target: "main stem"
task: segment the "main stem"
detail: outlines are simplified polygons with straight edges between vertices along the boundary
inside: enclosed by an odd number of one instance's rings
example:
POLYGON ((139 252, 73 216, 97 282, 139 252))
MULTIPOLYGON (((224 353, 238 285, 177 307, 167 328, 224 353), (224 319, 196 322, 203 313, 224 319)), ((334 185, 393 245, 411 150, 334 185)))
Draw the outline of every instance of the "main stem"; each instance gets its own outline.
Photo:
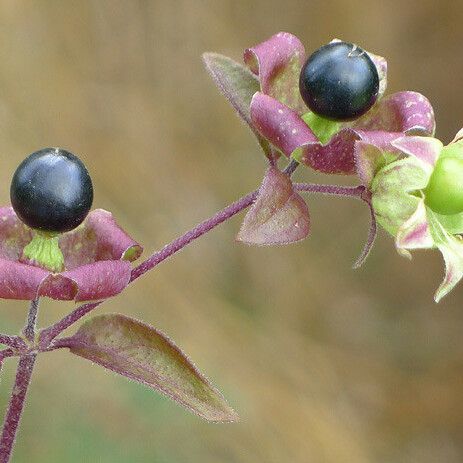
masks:
POLYGON ((36 358, 36 354, 28 354, 21 357, 18 363, 16 377, 3 427, 0 443, 0 463, 8 463, 11 456, 21 416, 24 406, 28 388, 36 358))
MULTIPOLYGON (((18 364, 15 381, 12 391, 7 411, 5 417, 0 442, 0 463, 9 463, 15 441, 18 428, 33 370, 37 354, 33 352, 28 352, 20 357, 18 364)), ((25 328, 23 331, 26 338, 30 341, 34 341, 38 307, 38 299, 31 301, 25 328)), ((5 356, 9 355, 9 351, 3 351, 5 356)))

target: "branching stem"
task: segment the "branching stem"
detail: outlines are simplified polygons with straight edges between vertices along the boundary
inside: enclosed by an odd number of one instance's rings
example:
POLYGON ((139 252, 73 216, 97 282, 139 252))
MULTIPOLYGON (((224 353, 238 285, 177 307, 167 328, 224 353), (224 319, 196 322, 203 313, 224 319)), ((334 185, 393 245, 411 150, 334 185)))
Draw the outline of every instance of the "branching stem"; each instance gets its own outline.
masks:
MULTIPOLYGON (((130 282, 132 282, 185 247, 192 242, 203 235, 248 207, 253 203, 258 193, 257 189, 234 202, 173 241, 160 250, 156 252, 132 270, 130 282)), ((40 334, 39 339, 41 349, 45 350, 49 347, 51 342, 62 332, 104 302, 105 301, 99 301, 82 305, 53 325, 43 330, 40 334)), ((362 186, 353 187, 332 185, 322 185, 306 183, 297 183, 293 185, 296 190, 305 192, 341 196, 347 196, 362 199, 366 188, 362 186)), ((299 164, 295 161, 289 163, 285 171, 290 176, 299 164)))
POLYGON ((36 331, 36 327, 39 305, 39 298, 31 301, 30 307, 28 315, 27 323, 23 330, 23 333, 27 340, 32 342, 34 340, 36 331))

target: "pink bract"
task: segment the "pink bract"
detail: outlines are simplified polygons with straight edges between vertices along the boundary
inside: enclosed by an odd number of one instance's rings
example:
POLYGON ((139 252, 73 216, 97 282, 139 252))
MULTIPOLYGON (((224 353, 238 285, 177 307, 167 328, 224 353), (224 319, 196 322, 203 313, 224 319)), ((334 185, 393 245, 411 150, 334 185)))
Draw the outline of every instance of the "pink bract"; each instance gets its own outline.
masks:
MULTIPOLYGON (((354 151, 356 141, 361 140, 382 148, 394 151, 391 141, 405 135, 433 135, 435 128, 434 111, 429 101, 421 94, 409 91, 398 92, 383 98, 379 98, 376 104, 361 118, 341 124, 340 129, 326 144, 322 144, 300 116, 309 111, 302 101, 299 92, 299 73, 306 58, 304 48, 300 41, 291 34, 281 32, 262 43, 245 51, 244 61, 260 81, 261 91, 255 94, 251 103, 251 120, 258 132, 287 157, 293 156, 298 160, 318 171, 333 174, 354 174, 356 169, 354 151)), ((370 54, 378 69, 380 77, 380 96, 386 90, 387 64, 384 58, 370 54)))
POLYGON ((65 259, 65 271, 58 273, 54 273, 21 260, 23 248, 32 240, 32 231, 19 220, 11 206, 0 207, 0 298, 26 300, 32 300, 40 296, 47 296, 54 299, 65 300, 85 301, 106 299, 121 292, 129 282, 131 270, 130 262, 138 258, 142 252, 142 247, 132 239, 116 224, 111 213, 101 209, 92 211, 80 227, 61 236, 59 243, 65 259))

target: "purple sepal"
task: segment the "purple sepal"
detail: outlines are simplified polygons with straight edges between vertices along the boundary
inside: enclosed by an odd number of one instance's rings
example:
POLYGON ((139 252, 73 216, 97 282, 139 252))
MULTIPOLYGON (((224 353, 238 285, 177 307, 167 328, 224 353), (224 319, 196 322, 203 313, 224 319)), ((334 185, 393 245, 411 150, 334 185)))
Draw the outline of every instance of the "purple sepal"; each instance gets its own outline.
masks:
POLYGON ((298 38, 291 34, 283 32, 274 35, 264 42, 245 50, 244 57, 244 61, 251 71, 259 77, 260 84, 262 92, 275 98, 284 103, 301 114, 307 110, 299 92, 299 75, 305 59, 305 52, 304 47, 298 38))
POLYGON ((325 145, 319 142, 311 130, 297 113, 279 101, 267 95, 260 93, 255 94, 251 103, 251 117, 256 129, 287 157, 292 156, 317 171, 332 174, 352 174, 356 172, 354 149, 356 140, 362 140, 383 150, 398 151, 391 142, 409 132, 417 132, 431 134, 434 127, 434 119, 431 106, 426 98, 414 92, 400 92, 384 99, 373 108, 367 115, 352 123, 347 124, 325 145), (417 107, 426 111, 425 115, 416 112, 417 107), (426 114, 431 114, 430 119, 426 114))
POLYGON ((351 127, 367 131, 373 130, 377 131, 398 132, 402 132, 408 135, 422 135, 426 136, 433 135, 435 130, 435 121, 433 109, 428 99, 419 93, 411 91, 402 91, 387 96, 379 100, 365 115, 349 124, 351 127))
POLYGON ((423 162, 423 168, 430 173, 433 169, 442 150, 443 146, 442 142, 436 138, 416 136, 405 136, 391 142, 393 146, 398 149, 406 155, 413 156, 423 162))
POLYGON ((288 244, 302 240, 308 235, 310 225, 309 212, 306 204, 302 197, 294 190, 293 185, 288 175, 271 166, 267 171, 257 197, 253 205, 246 215, 236 239, 247 244, 258 245, 279 245, 288 244))
POLYGON ((318 171, 333 174, 354 174, 356 169, 355 163, 354 148, 356 140, 362 140, 383 149, 392 149, 389 142, 403 135, 402 133, 370 130, 371 131, 357 130, 350 128, 344 128, 330 140, 328 144, 324 145, 320 143, 311 130, 297 113, 270 96, 259 93, 255 93, 251 103, 251 117, 254 124, 261 134, 266 138, 278 149, 288 157, 292 156, 298 160, 318 171))
POLYGON ((106 299, 119 293, 126 287, 130 279, 131 267, 128 261, 100 261, 78 267, 72 270, 63 272, 59 274, 52 274, 47 276, 40 286, 39 295, 61 300, 74 300, 77 302, 106 299))
POLYGON ((43 269, 15 261, 13 261, 2 258, 0 261, 0 298, 7 299, 32 300, 38 297, 39 289, 40 286, 50 273, 43 269))
POLYGON ((64 257, 66 270, 60 273, 53 273, 45 269, 20 261, 23 248, 32 239, 32 232, 17 217, 12 208, 7 206, 0 208, 0 298, 28 300, 32 300, 40 296, 47 296, 55 299, 80 301, 105 299, 121 292, 129 282, 131 269, 130 262, 140 256, 143 249, 118 226, 109 212, 99 209, 91 212, 79 228, 60 237, 60 246, 64 257))

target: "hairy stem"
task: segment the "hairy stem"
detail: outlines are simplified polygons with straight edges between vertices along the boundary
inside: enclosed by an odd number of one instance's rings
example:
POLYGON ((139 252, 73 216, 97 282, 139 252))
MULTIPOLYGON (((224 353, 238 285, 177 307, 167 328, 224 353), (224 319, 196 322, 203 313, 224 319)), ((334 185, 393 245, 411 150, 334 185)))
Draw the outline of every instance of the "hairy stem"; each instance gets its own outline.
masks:
POLYGON ((23 339, 19 336, 13 336, 4 334, 0 334, 0 344, 3 344, 15 349, 19 350, 27 348, 27 346, 23 339))
POLYGON ((305 183, 294 183, 294 189, 303 192, 324 194, 325 195, 332 195, 339 196, 354 197, 359 199, 363 199, 363 195, 365 191, 365 187, 361 185, 353 187, 347 186, 332 185, 328 185, 305 183))
POLYGON ((286 167, 283 172, 290 176, 293 174, 295 170, 299 167, 300 163, 294 159, 291 159, 291 160, 286 167))
POLYGON ((0 463, 8 463, 10 460, 21 416, 24 406, 28 388, 36 358, 36 354, 26 354, 19 359, 15 382, 13 388, 5 418, 2 433, 0 440, 0 463))
POLYGON ((187 232, 167 245, 162 249, 154 254, 132 270, 130 283, 172 255, 186 246, 193 241, 211 230, 220 224, 229 219, 252 204, 257 195, 257 190, 241 198, 217 213, 210 218, 202 222, 191 230, 187 232))
MULTIPOLYGON (((132 270, 130 282, 132 282, 185 247, 193 241, 210 231, 214 228, 248 207, 253 203, 258 193, 258 189, 239 199, 212 216, 181 236, 177 238, 160 250, 156 252, 132 270)), ((105 301, 99 301, 82 305, 66 316, 40 333, 39 340, 41 349, 45 350, 49 347, 51 342, 63 331, 104 302, 105 301)), ((301 191, 331 195, 355 197, 359 199, 363 199, 365 187, 361 186, 353 187, 348 187, 333 185, 323 185, 304 183, 297 183, 293 185, 296 190, 301 191)), ((288 175, 292 174, 299 164, 297 161, 291 161, 285 170, 288 175)))
POLYGON ((371 193, 362 185, 354 187, 347 186, 311 184, 305 183, 298 183, 293 185, 297 191, 312 193, 318 193, 322 194, 357 198, 367 203, 370 211, 370 226, 368 236, 361 253, 353 265, 353 269, 356 269, 362 266, 369 254, 373 246, 377 233, 377 225, 375 215, 371 201, 371 193))
POLYGON ((23 333, 27 340, 32 341, 34 340, 36 332, 36 327, 39 305, 39 298, 31 301, 30 307, 28 315, 27 323, 23 330, 23 333))
MULTIPOLYGON (((250 206, 257 196, 257 190, 241 198, 215 214, 178 238, 174 240, 159 251, 156 252, 143 262, 132 270, 130 283, 194 241, 214 228, 243 210, 250 206)), ((85 304, 79 307, 59 321, 41 332, 40 337, 40 344, 41 348, 46 348, 51 341, 63 331, 105 301, 98 302, 85 304)))

